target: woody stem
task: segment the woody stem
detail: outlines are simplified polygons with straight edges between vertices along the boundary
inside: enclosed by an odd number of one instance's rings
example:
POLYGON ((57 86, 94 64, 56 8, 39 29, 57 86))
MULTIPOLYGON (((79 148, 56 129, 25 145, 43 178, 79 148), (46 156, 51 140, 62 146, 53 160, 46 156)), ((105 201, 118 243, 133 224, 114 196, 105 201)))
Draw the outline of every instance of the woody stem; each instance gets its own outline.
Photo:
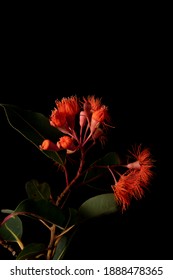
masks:
MULTIPOLYGON (((72 185, 74 184, 81 174, 84 163, 84 159, 85 155, 83 148, 81 146, 81 158, 79 167, 75 177, 73 179, 66 187, 63 192, 59 195, 56 202, 56 206, 58 206, 61 200, 67 193, 72 185)), ((50 229, 51 234, 50 238, 49 247, 48 245, 47 259, 51 259, 53 250, 54 243, 56 231, 56 225, 53 224, 51 228, 50 229)), ((67 178, 67 173, 66 175, 66 180, 67 178)))
POLYGON ((111 174, 114 180, 114 181, 116 185, 117 181, 114 174, 109 166, 107 166, 107 167, 111 174))
POLYGON ((61 200, 65 195, 73 184, 74 184, 81 174, 82 169, 84 164, 84 158, 85 154, 83 148, 81 148, 81 158, 79 167, 76 175, 73 179, 66 187, 64 190, 59 196, 56 202, 57 207, 58 206, 61 200))

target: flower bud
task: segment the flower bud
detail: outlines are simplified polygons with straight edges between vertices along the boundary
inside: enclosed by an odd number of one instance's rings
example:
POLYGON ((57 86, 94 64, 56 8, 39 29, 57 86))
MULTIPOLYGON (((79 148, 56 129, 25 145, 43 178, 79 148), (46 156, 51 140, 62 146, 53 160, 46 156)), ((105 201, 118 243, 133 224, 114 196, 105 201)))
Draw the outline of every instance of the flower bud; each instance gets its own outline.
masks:
POLYGON ((59 139, 59 143, 58 141, 57 146, 59 145, 62 149, 65 149, 72 150, 76 149, 75 144, 74 146, 73 139, 71 137, 67 136, 63 136, 59 139))
POLYGON ((56 144, 55 144, 51 141, 47 139, 45 139, 40 146, 39 145, 40 150, 45 150, 54 151, 58 151, 59 149, 56 144))
POLYGON ((81 111, 80 113, 79 120, 80 127, 84 127, 86 123, 87 118, 86 113, 85 111, 81 111))

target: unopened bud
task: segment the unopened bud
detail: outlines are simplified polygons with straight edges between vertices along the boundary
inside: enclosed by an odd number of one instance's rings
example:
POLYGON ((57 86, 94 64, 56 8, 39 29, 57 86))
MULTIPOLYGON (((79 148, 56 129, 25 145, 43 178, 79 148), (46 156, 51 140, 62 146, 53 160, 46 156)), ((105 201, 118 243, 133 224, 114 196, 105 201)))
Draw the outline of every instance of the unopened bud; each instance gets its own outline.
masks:
POLYGON ((65 149, 72 150, 76 149, 75 144, 74 146, 73 139, 71 137, 67 136, 62 136, 59 140, 57 144, 58 147, 61 147, 61 149, 65 149))
POLYGON ((91 133, 92 135, 98 127, 100 123, 100 122, 92 118, 91 121, 90 129, 91 133))
POLYGON ((44 140, 40 146, 39 145, 40 150, 45 150, 54 151, 58 151, 59 149, 56 144, 55 144, 51 141, 47 139, 45 140, 44 140))
POLYGON ((87 118, 86 113, 85 111, 81 111, 80 114, 79 119, 79 123, 81 127, 84 127, 86 123, 87 118))

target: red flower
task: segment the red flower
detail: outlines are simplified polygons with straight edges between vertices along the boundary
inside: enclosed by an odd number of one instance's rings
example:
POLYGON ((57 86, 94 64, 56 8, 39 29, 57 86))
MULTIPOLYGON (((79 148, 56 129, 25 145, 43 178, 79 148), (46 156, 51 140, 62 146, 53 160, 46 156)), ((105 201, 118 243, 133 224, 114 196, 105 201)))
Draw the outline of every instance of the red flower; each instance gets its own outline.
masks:
POLYGON ((90 108, 91 112, 98 111, 96 110, 100 109, 101 105, 101 98, 96 98, 93 94, 92 96, 88 96, 87 98, 87 102, 90 104, 90 108))
POLYGON ((126 167, 130 170, 128 170, 122 175, 120 177, 113 187, 113 189, 115 196, 117 202, 121 205, 122 209, 122 211, 126 209, 130 204, 132 198, 139 199, 143 198, 144 192, 144 188, 147 188, 153 176, 153 172, 152 169, 154 160, 152 159, 151 154, 148 148, 142 150, 140 145, 138 148, 131 153, 136 160, 137 161, 127 164, 126 167))
POLYGON ((54 109, 50 117, 50 124, 56 127, 64 133, 69 132, 74 129, 75 121, 75 117, 79 110, 78 100, 76 96, 72 96, 68 98, 62 98, 62 100, 61 101, 57 100, 55 101, 57 108, 54 109))
POLYGON ((51 125, 56 127, 59 128, 64 128, 66 125, 66 116, 65 112, 62 112, 55 108, 52 112, 51 116, 50 117, 50 123, 51 125))
POLYGON ((136 150, 134 147, 133 152, 130 152, 132 155, 136 160, 137 161, 127 164, 127 168, 131 169, 138 170, 139 174, 139 178, 141 186, 145 187, 149 184, 152 177, 153 177, 153 173, 152 169, 154 166, 154 161, 152 158, 149 148, 141 149, 141 145, 136 148, 136 150))
POLYGON ((94 132, 96 128, 98 128, 100 124, 105 124, 105 121, 110 121, 110 117, 108 112, 108 108, 104 105, 102 105, 99 109, 93 112, 91 119, 91 123, 90 130, 92 134, 94 132))
POLYGON ((97 98, 93 95, 89 96, 86 97, 88 98, 83 97, 84 102, 80 102, 83 104, 83 110, 86 117, 89 123, 90 123, 91 119, 92 113, 98 110, 99 108, 100 110, 101 104, 101 98, 97 98))
POLYGON ((131 199, 131 195, 128 189, 129 188, 128 179, 127 181, 127 176, 123 175, 122 175, 117 183, 112 187, 114 192, 115 198, 118 204, 121 205, 122 209, 122 211, 126 210, 126 208, 130 205, 131 199))
POLYGON ((58 144, 57 144, 60 148, 65 149, 73 150, 76 149, 75 144, 74 146, 73 139, 71 137, 67 136, 63 136, 61 137, 60 138, 58 144))

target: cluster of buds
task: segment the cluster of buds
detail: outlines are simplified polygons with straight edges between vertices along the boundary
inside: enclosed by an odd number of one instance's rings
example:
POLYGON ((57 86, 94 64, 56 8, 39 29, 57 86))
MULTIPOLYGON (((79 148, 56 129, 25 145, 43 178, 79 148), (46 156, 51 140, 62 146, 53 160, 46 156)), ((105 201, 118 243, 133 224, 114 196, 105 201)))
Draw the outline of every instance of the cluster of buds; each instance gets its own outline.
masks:
POLYGON ((105 139, 104 129, 110 121, 110 117, 108 111, 108 107, 102 104, 100 98, 96 98, 92 95, 85 98, 81 101, 75 96, 72 96, 68 98, 62 98, 62 101, 56 100, 55 102, 56 106, 52 112, 50 116, 50 125, 55 127, 64 134, 57 142, 58 143, 54 143, 50 140, 46 138, 40 146, 40 150, 47 150, 58 151, 64 149, 69 153, 74 152, 85 145, 91 140, 95 143, 96 139, 98 139, 103 143, 105 139), (80 131, 78 132, 76 128, 76 122, 78 116, 79 127, 80 125, 80 131))

